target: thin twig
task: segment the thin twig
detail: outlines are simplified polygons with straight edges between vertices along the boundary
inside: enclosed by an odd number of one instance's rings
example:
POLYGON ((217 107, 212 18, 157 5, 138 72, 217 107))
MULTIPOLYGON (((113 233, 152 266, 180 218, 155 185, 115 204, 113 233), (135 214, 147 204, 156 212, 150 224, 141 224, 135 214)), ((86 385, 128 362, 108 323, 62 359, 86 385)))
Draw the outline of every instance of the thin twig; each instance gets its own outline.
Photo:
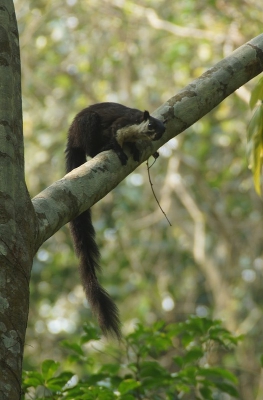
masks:
POLYGON ((153 188, 153 184, 151 180, 150 171, 150 169, 155 163, 159 154, 158 155, 158 156, 153 157, 155 158, 152 164, 149 167, 149 163, 147 159, 146 163, 147 165, 147 170, 149 182, 150 183, 152 192, 157 203, 160 209, 168 222, 171 227, 172 225, 169 220, 166 214, 162 208, 158 200, 153 188))

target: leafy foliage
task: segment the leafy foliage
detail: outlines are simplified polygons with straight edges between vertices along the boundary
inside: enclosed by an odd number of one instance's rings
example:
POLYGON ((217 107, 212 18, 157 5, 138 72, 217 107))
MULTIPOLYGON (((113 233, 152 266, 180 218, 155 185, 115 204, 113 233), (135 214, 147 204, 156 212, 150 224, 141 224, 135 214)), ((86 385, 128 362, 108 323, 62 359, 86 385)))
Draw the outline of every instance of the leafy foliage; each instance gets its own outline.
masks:
POLYGON ((84 327, 85 333, 79 343, 62 343, 63 347, 71 351, 67 360, 74 368, 74 372, 64 370, 60 364, 52 360, 47 360, 42 363, 41 372, 32 371, 24 373, 23 386, 26 400, 30 396, 43 399, 83 399, 96 399, 107 400, 114 399, 129 400, 145 398, 158 399, 174 399, 183 394, 200 399, 213 400, 215 394, 225 393, 238 398, 238 392, 236 387, 237 379, 231 372, 221 367, 211 366, 206 362, 207 356, 212 343, 217 343, 229 351, 233 345, 235 346, 240 338, 234 336, 221 325, 220 321, 192 316, 185 322, 167 325, 162 322, 155 323, 152 327, 145 327, 140 323, 132 334, 127 335, 123 342, 123 352, 122 359, 99 365, 96 361, 96 354, 91 357, 84 349, 84 346, 99 338, 94 337, 94 327, 84 327), (81 377, 81 373, 78 373, 78 365, 88 364, 90 367, 87 376, 81 377), (162 362, 162 356, 172 350, 176 354, 171 359, 168 366, 162 362))

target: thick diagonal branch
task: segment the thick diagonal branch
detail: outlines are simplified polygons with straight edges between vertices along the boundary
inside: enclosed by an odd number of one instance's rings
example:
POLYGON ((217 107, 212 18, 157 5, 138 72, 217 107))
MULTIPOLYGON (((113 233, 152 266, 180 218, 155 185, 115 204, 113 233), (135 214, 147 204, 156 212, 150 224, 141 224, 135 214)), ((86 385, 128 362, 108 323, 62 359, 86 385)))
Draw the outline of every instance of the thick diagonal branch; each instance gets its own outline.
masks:
MULTIPOLYGON (((182 132, 210 111, 241 86, 263 71, 263 33, 236 50, 229 56, 221 61, 170 99, 153 113, 155 117, 167 120, 167 130, 160 141, 141 146, 142 154, 141 163, 145 160, 162 145, 170 139, 182 132)), ((92 160, 68 174, 62 179, 56 182, 34 198, 33 203, 38 219, 38 228, 36 240, 36 249, 63 225, 90 207, 115 187, 140 164, 130 160, 125 167, 121 167, 116 155, 111 152, 106 152, 99 155, 92 160)))

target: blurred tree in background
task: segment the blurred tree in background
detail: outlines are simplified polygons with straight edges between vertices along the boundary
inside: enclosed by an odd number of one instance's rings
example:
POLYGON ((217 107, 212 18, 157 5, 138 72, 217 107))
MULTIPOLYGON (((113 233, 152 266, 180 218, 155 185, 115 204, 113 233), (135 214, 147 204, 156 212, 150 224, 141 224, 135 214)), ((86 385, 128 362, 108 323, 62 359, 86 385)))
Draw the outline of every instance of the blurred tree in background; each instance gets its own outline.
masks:
MULTIPOLYGON (((226 328, 237 334, 246 334, 245 339, 232 354, 212 352, 210 363, 219 361, 239 377, 241 399, 253 400, 262 381, 259 358, 263 351, 262 286, 263 282, 262 201, 255 192, 246 157, 246 143, 247 127, 251 114, 248 105, 251 91, 257 82, 257 78, 228 98, 208 115, 178 137, 172 140, 160 150, 160 157, 151 171, 154 188, 171 223, 170 227, 156 204, 148 182, 146 166, 142 165, 111 193, 93 208, 94 223, 102 256, 103 275, 102 282, 119 305, 124 333, 132 332, 136 322, 151 324, 161 319, 170 322, 184 321, 189 314, 223 319, 226 328)), ((50 184, 64 175, 64 151, 68 126, 77 112, 92 103, 103 101, 115 101, 130 106, 151 111, 236 48, 261 32, 263 16, 263 6, 259 0, 241 0, 237 1, 213 0, 175 2, 171 0, 143 0, 139 2, 115 0, 82 0, 32 1, 16 0, 15 4, 20 33, 26 169, 27 183, 32 197, 50 184)), ((34 263, 31 286, 31 304, 24 359, 25 369, 33 368, 46 358, 63 360, 64 354, 58 343, 69 336, 73 339, 80 336, 83 322, 92 319, 78 276, 77 263, 68 229, 64 227, 40 248, 34 263)), ((101 348, 107 345, 102 340, 101 348)))

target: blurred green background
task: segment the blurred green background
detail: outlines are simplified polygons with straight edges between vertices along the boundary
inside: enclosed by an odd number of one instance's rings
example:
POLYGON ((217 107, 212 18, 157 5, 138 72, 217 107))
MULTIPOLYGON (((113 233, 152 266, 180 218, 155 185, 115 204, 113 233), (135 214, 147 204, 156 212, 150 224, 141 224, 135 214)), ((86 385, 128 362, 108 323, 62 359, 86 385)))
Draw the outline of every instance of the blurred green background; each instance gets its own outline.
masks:
MULTIPOLYGON (((247 127, 252 114, 248 105, 251 91, 260 78, 256 78, 227 99, 208 115, 160 149, 160 156, 151 171, 155 191, 171 223, 170 227, 155 202, 147 176, 146 164, 142 165, 113 191, 92 208, 98 244, 101 251, 103 274, 100 278, 103 285, 111 294, 119 307, 125 333, 132 331, 137 321, 150 324, 161 319, 169 322, 184 321, 189 314, 223 319, 225 327, 233 332, 245 334, 245 339, 232 354, 220 355, 222 364, 236 373, 239 380, 242 399, 254 399, 260 382, 260 368, 259 357, 263 352, 262 286, 263 279, 262 200, 255 194, 252 175, 248 167, 246 148, 247 127)), ((32 197, 64 175, 64 152, 68 127, 77 112, 92 103, 103 101, 116 101, 132 107, 152 111, 205 71, 245 42, 262 32, 263 4, 261 0, 238 0, 229 2, 224 0, 186 0, 179 2, 172 0, 143 0, 136 2, 121 0, 16 0, 15 4, 20 34, 24 121, 26 180, 32 197)), ((42 359, 51 358, 63 361, 63 351, 59 346, 60 340, 79 338, 85 321, 97 321, 92 317, 81 286, 69 229, 65 226, 41 247, 35 259, 32 273, 30 314, 26 341, 24 367, 28 369, 37 367, 42 359)))

